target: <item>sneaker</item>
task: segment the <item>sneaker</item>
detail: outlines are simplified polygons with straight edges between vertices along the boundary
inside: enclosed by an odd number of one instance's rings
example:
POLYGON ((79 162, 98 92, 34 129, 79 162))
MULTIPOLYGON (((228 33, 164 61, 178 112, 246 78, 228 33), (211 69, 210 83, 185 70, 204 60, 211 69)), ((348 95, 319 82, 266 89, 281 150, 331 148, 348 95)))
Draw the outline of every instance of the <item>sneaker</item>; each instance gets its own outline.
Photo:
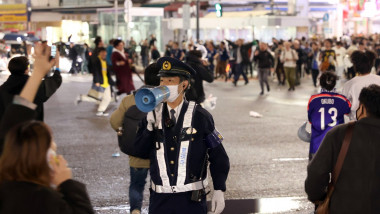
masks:
POLYGON ((82 102, 81 95, 78 95, 75 100, 75 105, 78 105, 82 102))
POLYGON ((236 88, 237 84, 237 81, 233 81, 233 84, 236 88))
POLYGON ((131 214, 141 214, 141 211, 136 209, 132 211, 131 214))
POLYGON ((260 94, 260 96, 264 95, 264 94, 263 90, 260 94))
POLYGON ((96 114, 96 116, 100 116, 98 117, 105 116, 103 117, 109 116, 109 114, 101 111, 98 111, 96 114))
POLYGON ((245 84, 246 85, 250 82, 248 81, 246 81, 245 84))
POLYGON ((267 86, 267 90, 269 93, 270 89, 270 86, 268 84, 267 86))

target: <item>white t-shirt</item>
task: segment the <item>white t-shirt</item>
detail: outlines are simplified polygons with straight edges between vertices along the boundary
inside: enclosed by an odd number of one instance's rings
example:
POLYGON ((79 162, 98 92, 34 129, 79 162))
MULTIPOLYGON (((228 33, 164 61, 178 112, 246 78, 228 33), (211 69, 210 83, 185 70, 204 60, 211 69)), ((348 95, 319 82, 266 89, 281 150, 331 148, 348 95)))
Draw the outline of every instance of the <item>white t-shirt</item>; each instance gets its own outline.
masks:
POLYGON ((296 61, 298 60, 298 56, 297 52, 293 49, 290 49, 288 52, 285 47, 281 53, 280 60, 284 62, 284 67, 292 67, 290 68, 296 67, 296 61), (286 61, 284 60, 287 59, 292 59, 294 60, 286 61))
POLYGON ((358 109, 359 105, 359 96, 361 91, 364 87, 368 87, 370 85, 375 84, 380 86, 380 76, 372 74, 367 74, 369 75, 361 76, 357 76, 352 79, 344 84, 342 94, 347 97, 350 101, 352 105, 351 110, 351 112, 349 116, 351 121, 352 120, 356 120, 356 110, 358 109))
POLYGON ((342 47, 338 48, 334 48, 336 56, 336 60, 337 60, 338 67, 340 67, 344 66, 344 57, 346 54, 346 49, 342 47))

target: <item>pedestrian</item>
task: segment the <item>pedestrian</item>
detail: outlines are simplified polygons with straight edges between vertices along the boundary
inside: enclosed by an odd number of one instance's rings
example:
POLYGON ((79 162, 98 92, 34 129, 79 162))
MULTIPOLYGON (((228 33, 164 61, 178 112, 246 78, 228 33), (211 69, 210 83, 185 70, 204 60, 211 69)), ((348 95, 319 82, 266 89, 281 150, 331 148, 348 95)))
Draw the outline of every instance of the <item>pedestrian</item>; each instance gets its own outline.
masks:
POLYGON ((154 47, 157 40, 154 34, 151 34, 150 38, 151 36, 151 38, 149 42, 149 47, 150 49, 153 45, 154 47))
POLYGON ((249 82, 246 74, 244 71, 244 65, 243 61, 245 56, 248 57, 247 51, 249 47, 251 47, 253 43, 252 42, 244 44, 242 43, 245 42, 241 39, 238 39, 235 44, 229 41, 229 44, 232 45, 233 49, 233 57, 236 61, 235 60, 234 80, 233 82, 234 86, 237 86, 237 82, 242 74, 245 81, 245 85, 247 85, 249 82))
MULTIPOLYGON (((106 47, 107 55, 106 60, 107 64, 107 68, 111 73, 111 75, 114 71, 111 57, 113 53, 114 47, 114 43, 115 39, 110 39, 109 42, 108 46, 106 47)), ((124 52, 124 48, 123 46, 123 50, 124 52)))
POLYGON ((189 86, 189 78, 196 73, 192 68, 178 60, 170 57, 161 57, 157 63, 161 69, 159 73, 162 85, 168 86, 170 95, 166 102, 156 107, 154 116, 153 112, 149 112, 146 118, 141 123, 137 133, 135 145, 138 150, 145 153, 145 157, 150 157, 151 165, 150 171, 151 179, 151 190, 149 212, 151 214, 163 213, 200 214, 207 214, 205 189, 207 185, 207 166, 209 161, 211 175, 213 180, 214 192, 211 203, 212 207, 211 211, 216 214, 220 214, 224 208, 224 192, 226 188, 226 181, 229 170, 229 160, 222 144, 223 137, 215 128, 212 116, 206 110, 192 102, 188 102, 184 99, 184 95, 189 86))
POLYGON ((348 115, 350 113, 351 105, 350 101, 343 95, 336 93, 336 88, 335 88, 338 78, 336 74, 332 72, 323 72, 320 78, 321 92, 312 96, 309 100, 307 109, 308 113, 308 119, 311 124, 311 139, 309 153, 309 161, 311 160, 317 151, 324 137, 328 131, 337 125, 344 123, 344 115, 348 115))
MULTIPOLYGON (((150 159, 144 159, 129 155, 130 175, 129 195, 130 209, 131 214, 140 214, 142 205, 144 188, 146 181, 147 176, 150 165, 150 159)), ((123 123, 124 114, 128 111, 130 107, 136 105, 135 100, 135 92, 123 98, 123 99, 118 108, 112 114, 110 118, 110 122, 113 129, 118 132, 120 131, 120 127, 122 127, 123 123)), ((160 78, 157 76, 160 69, 156 63, 151 63, 145 70, 144 74, 145 86, 158 86, 160 83, 160 78)))
POLYGON ((91 51, 87 43, 84 43, 84 57, 82 65, 82 72, 89 73, 88 65, 90 60, 90 51, 91 51))
POLYGON ((283 43, 281 40, 279 43, 278 41, 277 47, 274 52, 275 52, 275 58, 274 56, 275 62, 275 70, 277 77, 278 81, 278 85, 285 85, 285 79, 284 63, 280 60, 284 47, 283 48, 283 43))
POLYGON ((330 39, 326 39, 324 42, 324 48, 325 48, 322 52, 321 50, 319 61, 321 62, 319 70, 322 72, 328 71, 332 71, 335 72, 336 70, 336 54, 334 50, 332 49, 333 41, 330 39))
POLYGON ((91 72, 93 75, 93 83, 92 88, 103 94, 99 101, 97 98, 82 94, 77 97, 75 101, 77 105, 82 101, 93 102, 100 102, 97 110, 96 116, 108 116, 109 114, 105 112, 112 99, 111 94, 112 94, 112 90, 111 86, 114 85, 110 72, 107 70, 107 66, 106 59, 107 53, 105 47, 98 48, 98 56, 96 61, 94 61, 94 65, 91 72))
POLYGON ((268 47, 266 43, 262 42, 259 45, 259 50, 256 50, 255 53, 254 60, 258 63, 259 75, 259 79, 261 90, 260 95, 264 95, 264 82, 266 85, 267 90, 269 93, 270 89, 269 83, 268 81, 268 77, 273 69, 274 65, 274 58, 270 52, 268 51, 268 47))
POLYGON ((74 43, 70 43, 69 55, 69 59, 72 60, 72 63, 69 73, 73 74, 77 74, 78 73, 77 66, 77 60, 78 54, 75 47, 74 43))
MULTIPOLYGON (((334 50, 336 54, 336 69, 337 75, 340 80, 339 83, 344 77, 344 58, 346 54, 346 50, 343 46, 343 43, 340 41, 339 40, 336 44, 336 48, 335 46, 334 50)), ((339 87, 339 84, 338 85, 339 87)))
POLYGON ((359 96, 362 89, 372 84, 380 85, 380 76, 374 75, 376 74, 371 74, 371 70, 374 64, 376 58, 376 54, 374 52, 370 51, 363 52, 359 50, 352 52, 351 59, 355 71, 358 75, 344 84, 343 87, 342 94, 348 98, 352 104, 350 116, 350 120, 355 120, 355 113, 359 106, 359 96))
POLYGON ((150 48, 149 48, 147 39, 144 40, 140 43, 141 49, 140 55, 142 60, 142 64, 143 68, 146 68, 148 66, 149 62, 149 52, 150 48))
POLYGON ((288 91, 295 90, 296 69, 296 63, 298 59, 298 55, 296 51, 295 50, 291 48, 291 43, 289 42, 285 42, 284 44, 285 48, 282 53, 280 57, 280 60, 284 63, 284 67, 285 75, 289 85, 289 87, 288 91))
POLYGON ((179 50, 179 46, 178 42, 173 42, 173 44, 171 50, 171 57, 178 59, 178 60, 183 61, 185 59, 185 55, 183 51, 180 48, 179 50))
MULTIPOLYGON (((50 214, 73 213, 94 214, 89 197, 83 184, 72 179, 72 173, 70 168, 68 168, 66 160, 60 155, 55 154, 56 146, 53 140, 50 128, 42 122, 32 121, 36 115, 34 110, 36 106, 33 102, 42 79, 48 73, 55 62, 50 60, 50 47, 43 49, 41 43, 35 46, 35 68, 33 73, 25 85, 20 94, 15 96, 11 105, 7 108, 6 115, 1 121, 0 130, 0 136, 2 140, 6 134, 4 149, 0 161, 0 196, 1 200, 0 213, 35 214, 50 214)), ((3 149, 3 143, 0 147, 3 149)))
POLYGON ((215 56, 217 53, 217 51, 212 40, 206 42, 207 54, 208 65, 208 69, 213 72, 214 75, 215 66, 214 64, 215 56))
POLYGON ((104 44, 101 37, 99 36, 97 36, 94 41, 95 47, 92 52, 90 58, 88 65, 89 72, 91 73, 94 69, 93 67, 96 67, 98 61, 99 49, 104 47, 104 44))
POLYGON ((214 78, 213 75, 213 71, 209 70, 207 61, 203 60, 202 57, 202 53, 198 50, 193 50, 189 51, 186 57, 186 64, 187 64, 195 70, 196 70, 196 73, 192 76, 190 80, 191 86, 186 92, 185 96, 186 96, 187 101, 193 101, 199 104, 203 103, 205 100, 205 94, 203 86, 203 81, 206 81, 210 83, 213 82, 214 78))
POLYGON ((317 87, 317 79, 319 75, 319 63, 318 58, 319 60, 319 55, 320 53, 318 44, 316 42, 312 42, 312 49, 310 53, 309 54, 309 58, 311 58, 311 70, 312 78, 314 86, 315 87, 317 87))
POLYGON ((227 51, 225 42, 222 41, 219 46, 219 48, 217 54, 216 53, 215 57, 217 60, 216 71, 216 75, 215 77, 216 79, 222 76, 224 76, 226 81, 228 80, 227 73, 226 69, 229 62, 229 56, 228 51, 227 51))
POLYGON ((309 164, 307 170, 307 177, 305 183, 305 190, 311 202, 323 201, 326 196, 326 190, 328 185, 333 185, 333 191, 328 208, 328 213, 378 213, 380 209, 380 186, 378 182, 380 179, 380 169, 377 163, 380 163, 380 146, 379 142, 380 136, 380 86, 376 85, 371 85, 362 89, 359 96, 360 103, 356 114, 357 122, 337 126, 329 131, 326 135, 318 151, 313 159, 309 164), (347 133, 352 133, 351 138, 347 138, 348 146, 342 145, 347 133), (338 158, 344 150, 346 153, 345 158, 341 159, 338 158), (336 172, 337 165, 340 165, 341 171, 336 172), (335 173, 330 182, 331 175, 335 173), (336 177, 336 173, 340 174, 336 177))
MULTIPOLYGON (((0 101, 0 120, 4 115, 4 113, 8 105, 12 103, 12 97, 19 94, 23 88, 30 77, 29 74, 29 61, 27 57, 23 56, 19 56, 11 59, 8 64, 8 69, 11 74, 8 78, 0 87, 1 100, 0 101)), ((40 121, 44 121, 44 104, 56 91, 61 85, 62 81, 62 77, 60 73, 59 64, 59 51, 56 51, 57 55, 55 57, 55 68, 53 76, 46 76, 42 82, 35 98, 33 102, 37 105, 36 110, 37 115, 36 119, 40 121)))
POLYGON ((158 51, 156 46, 154 45, 152 45, 151 48, 151 56, 154 64, 161 56, 160 55, 160 52, 158 51))
POLYGON ((301 84, 302 70, 302 66, 306 60, 307 56, 304 51, 301 47, 300 42, 297 40, 296 39, 293 43, 294 49, 296 52, 298 56, 298 58, 296 62, 296 74, 295 85, 297 86, 301 84))
MULTIPOLYGON (((353 63, 350 60, 351 56, 354 51, 358 50, 357 45, 356 47, 357 43, 356 40, 353 40, 351 46, 347 49, 347 53, 349 57, 349 62, 351 62, 351 64, 353 63)), ((351 65, 347 68, 347 79, 349 79, 349 80, 355 77, 356 75, 353 65, 351 65)))
POLYGON ((113 47, 114 47, 112 53, 111 60, 116 76, 116 83, 118 91, 117 94, 119 95, 124 93, 128 94, 135 90, 130 62, 128 55, 124 51, 124 43, 122 40, 116 39, 118 40, 114 40, 113 47))

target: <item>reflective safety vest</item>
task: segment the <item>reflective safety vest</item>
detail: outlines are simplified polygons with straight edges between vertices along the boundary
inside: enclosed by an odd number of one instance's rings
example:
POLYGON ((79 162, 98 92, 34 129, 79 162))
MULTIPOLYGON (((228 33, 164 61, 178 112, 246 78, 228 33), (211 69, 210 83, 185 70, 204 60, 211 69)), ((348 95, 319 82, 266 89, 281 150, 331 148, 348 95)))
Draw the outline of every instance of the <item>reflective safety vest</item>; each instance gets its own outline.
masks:
MULTIPOLYGON (((158 193, 176 193, 185 192, 202 189, 208 186, 207 177, 203 180, 199 180, 186 184, 187 168, 187 163, 189 151, 190 138, 184 138, 184 140, 180 142, 178 160, 177 159, 176 178, 176 185, 170 185, 170 177, 173 177, 173 175, 169 175, 169 171, 167 166, 170 164, 167 159, 167 155, 165 154, 167 145, 163 142, 156 142, 156 158, 158 169, 159 175, 162 181, 162 185, 156 185, 152 179, 151 184, 152 190, 158 193)), ((193 116, 196 106, 195 102, 189 102, 188 107, 186 111, 184 116, 182 129, 180 134, 192 134, 193 132, 192 124, 193 116)), ((160 121, 158 124, 158 131, 162 133, 162 124, 160 121)), ((160 141, 165 141, 164 138, 160 141)))

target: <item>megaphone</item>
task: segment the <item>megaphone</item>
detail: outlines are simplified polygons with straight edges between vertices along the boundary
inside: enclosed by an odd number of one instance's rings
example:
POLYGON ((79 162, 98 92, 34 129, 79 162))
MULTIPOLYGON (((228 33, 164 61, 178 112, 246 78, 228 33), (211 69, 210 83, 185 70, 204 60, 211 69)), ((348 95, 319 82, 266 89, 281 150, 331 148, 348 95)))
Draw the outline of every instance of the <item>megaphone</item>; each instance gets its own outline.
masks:
POLYGON ((143 88, 138 90, 135 95, 135 100, 137 108, 141 111, 146 113, 152 111, 159 104, 166 101, 169 97, 170 93, 169 88, 165 86, 157 86, 159 87, 149 88, 143 88))

